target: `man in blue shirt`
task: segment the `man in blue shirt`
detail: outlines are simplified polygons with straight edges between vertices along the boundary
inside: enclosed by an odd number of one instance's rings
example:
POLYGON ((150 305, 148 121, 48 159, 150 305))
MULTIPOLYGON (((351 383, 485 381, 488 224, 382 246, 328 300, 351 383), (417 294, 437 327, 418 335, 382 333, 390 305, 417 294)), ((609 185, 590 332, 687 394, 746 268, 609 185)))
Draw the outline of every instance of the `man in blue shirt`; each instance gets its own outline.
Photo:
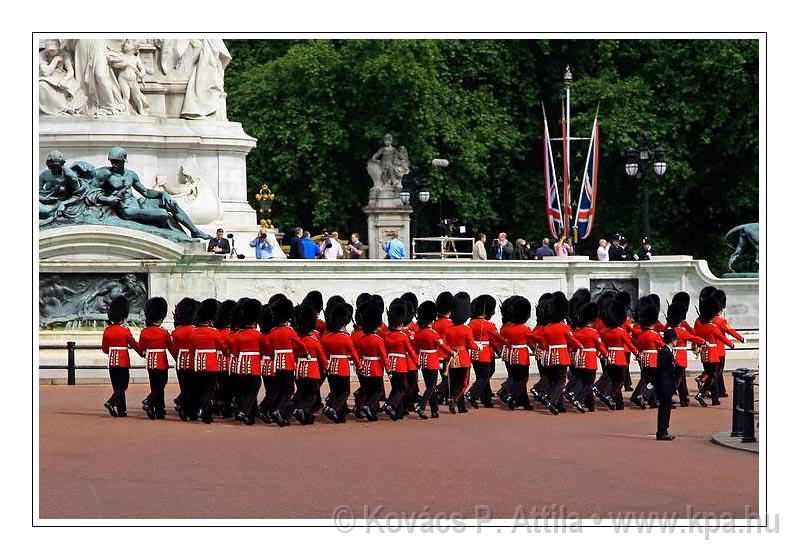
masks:
POLYGON ((391 238, 388 243, 385 244, 384 249, 388 259, 394 260, 405 259, 406 255, 404 244, 400 241, 398 231, 394 231, 389 234, 391 238))
POLYGON ((267 235, 267 231, 265 228, 261 228, 256 238, 255 238, 248 244, 255 249, 256 259, 261 260, 265 260, 273 258, 273 249, 275 248, 270 245, 267 235))
POLYGON ((312 240, 308 231, 305 231, 302 240, 304 255, 304 259, 314 259, 318 258, 321 254, 321 250, 319 246, 312 240))

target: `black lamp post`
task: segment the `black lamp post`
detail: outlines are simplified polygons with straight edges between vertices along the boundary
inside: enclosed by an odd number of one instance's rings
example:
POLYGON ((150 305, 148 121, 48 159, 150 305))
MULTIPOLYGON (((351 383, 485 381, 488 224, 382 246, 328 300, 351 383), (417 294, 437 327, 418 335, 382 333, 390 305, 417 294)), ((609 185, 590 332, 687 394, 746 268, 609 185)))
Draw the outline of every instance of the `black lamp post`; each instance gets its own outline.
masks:
POLYGON ((665 150, 661 147, 654 147, 652 136, 648 131, 640 134, 640 148, 628 148, 625 155, 626 161, 624 168, 627 177, 642 179, 642 206, 644 235, 649 238, 650 234, 649 189, 648 171, 652 169, 656 176, 663 176, 667 170, 666 155, 665 150))
POLYGON ((411 166, 410 172, 402 178, 402 189, 400 193, 400 200, 404 206, 411 206, 412 210, 411 219, 411 246, 409 250, 410 255, 413 259, 413 239, 417 237, 417 226, 418 222, 417 215, 420 205, 429 202, 431 195, 429 188, 429 183, 426 178, 419 176, 419 168, 416 166, 411 166))

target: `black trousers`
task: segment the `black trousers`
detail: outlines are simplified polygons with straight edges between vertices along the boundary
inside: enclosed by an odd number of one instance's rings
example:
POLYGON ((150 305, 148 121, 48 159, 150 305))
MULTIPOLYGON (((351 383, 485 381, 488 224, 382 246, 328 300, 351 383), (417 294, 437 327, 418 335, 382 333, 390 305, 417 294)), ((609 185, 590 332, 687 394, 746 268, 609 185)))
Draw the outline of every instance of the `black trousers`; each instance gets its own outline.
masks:
POLYGON ((463 409, 466 407, 464 396, 467 390, 469 379, 470 367, 462 367, 460 368, 451 368, 449 373, 451 377, 450 382, 450 398, 456 403, 459 408, 463 409))
POLYGON ((545 366, 539 361, 537 359, 537 369, 539 373, 539 377, 538 381, 534 384, 533 388, 539 393, 543 395, 547 394, 547 387, 549 382, 548 371, 549 368, 545 366))
POLYGON ((641 396, 645 402, 655 406, 658 400, 654 388, 655 379, 658 372, 657 368, 644 367, 641 371, 641 376, 632 396, 641 395, 641 396))
POLYGON ((179 393, 175 399, 176 406, 182 406, 182 404, 184 397, 188 391, 189 385, 191 384, 191 380, 194 374, 193 370, 177 370, 177 376, 179 388, 179 393))
POLYGON ((277 388, 278 385, 275 376, 261 376, 265 391, 264 396, 258 406, 259 409, 264 413, 269 413, 275 410, 275 405, 278 393, 277 388))
POLYGON ((675 387, 681 403, 689 403, 689 395, 686 380, 686 367, 676 365, 675 370, 675 387))
POLYGON ((514 365, 508 364, 508 380, 506 386, 506 390, 509 396, 513 398, 517 406, 526 406, 530 404, 528 396, 527 385, 529 378, 529 365, 514 365))
POLYGON ((419 404, 420 409, 424 410, 429 403, 430 405, 431 412, 438 412, 438 400, 436 394, 436 390, 439 374, 439 370, 423 369, 422 374, 425 386, 425 390, 420 399, 419 404))
POLYGON ((111 367, 109 373, 113 389, 113 393, 107 402, 115 406, 118 412, 126 412, 127 410, 125 393, 128 387, 130 377, 129 372, 129 368, 111 367))
POLYGON ((295 389, 294 380, 294 371, 286 370, 278 370, 275 376, 275 390, 276 396, 273 411, 279 411, 285 417, 291 412, 290 408, 295 389))
POLYGON ((420 397, 419 388, 419 380, 418 369, 408 371, 405 375, 406 383, 404 402, 405 411, 411 411, 419 401, 420 397))
POLYGON ((254 415, 256 406, 258 393, 261 385, 261 379, 256 375, 231 375, 227 381, 232 382, 231 388, 235 391, 234 396, 239 410, 252 419, 254 415))
POLYGON ((363 389, 364 385, 364 377, 361 373, 356 373, 357 378, 359 383, 359 387, 353 392, 354 401, 354 405, 355 409, 359 409, 363 405, 364 401, 364 393, 363 389))
POLYGON ((379 400, 383 391, 383 376, 362 376, 360 389, 362 406, 370 408, 373 412, 377 412, 379 400))
POLYGON ((407 379, 408 373, 390 373, 390 383, 391 389, 387 399, 386 404, 389 405, 400 415, 403 411, 404 401, 407 389, 407 379))
POLYGON ((329 375, 328 380, 330 392, 326 400, 328 406, 334 409, 340 419, 345 417, 347 406, 347 400, 350 393, 350 377, 345 375, 329 375))
POLYGON ((476 398, 480 397, 482 404, 486 405, 491 403, 491 393, 490 380, 494 372, 494 362, 482 362, 474 361, 472 365, 475 372, 475 381, 470 388, 468 394, 476 398))
POLYGON ((709 393, 713 403, 719 403, 719 393, 717 381, 718 380, 719 362, 702 362, 704 371, 702 378, 702 382, 700 390, 700 394, 709 393))
POLYGON ((149 381, 150 385, 150 392, 145 400, 153 409, 161 413, 165 412, 165 389, 167 382, 168 374, 167 370, 148 370, 149 381))
POLYGON ((213 399, 216 387, 218 372, 198 372, 196 376, 197 378, 197 405, 196 410, 205 414, 210 414, 213 406, 213 399))
POLYGON ((307 420, 314 414, 319 397, 320 379, 315 379, 303 377, 297 379, 297 390, 295 399, 297 408, 303 411, 307 420))
POLYGON ((583 403, 590 411, 595 409, 595 402, 594 395, 592 391, 596 376, 596 370, 583 369, 579 368, 574 370, 574 375, 572 380, 567 386, 566 390, 572 393, 577 401, 583 403))
POLYGON ((556 366, 548 367, 546 376, 548 380, 546 391, 547 397, 551 403, 559 409, 564 409, 563 396, 568 367, 565 364, 556 366))
POLYGON ((659 392, 657 396, 659 402, 658 409, 657 430, 656 435, 659 437, 667 435, 668 431, 672 407, 671 400, 672 395, 668 394, 665 392, 659 392))
POLYGON ((624 402, 622 392, 627 366, 613 365, 614 364, 605 366, 605 371, 595 385, 598 389, 614 401, 618 408, 624 408, 624 402))
POLYGON ((725 361, 726 357, 723 354, 720 358, 720 361, 718 365, 717 382, 718 392, 719 396, 726 395, 727 393, 724 377, 725 361))
POLYGON ((625 367, 624 374, 624 388, 628 389, 626 388, 632 387, 632 380, 630 372, 630 367, 629 365, 625 367))
POLYGON ((215 393, 214 399, 218 406, 220 413, 224 413, 230 410, 232 406, 233 394, 231 386, 231 377, 228 371, 223 371, 218 373, 217 378, 217 389, 215 393))

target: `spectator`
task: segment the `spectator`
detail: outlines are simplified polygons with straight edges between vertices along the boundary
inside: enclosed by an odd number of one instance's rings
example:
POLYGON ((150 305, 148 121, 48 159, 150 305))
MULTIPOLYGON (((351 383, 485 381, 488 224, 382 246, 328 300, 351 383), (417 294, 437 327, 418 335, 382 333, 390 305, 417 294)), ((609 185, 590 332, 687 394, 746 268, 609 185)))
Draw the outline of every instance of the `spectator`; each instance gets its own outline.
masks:
POLYGON ((269 236, 266 228, 260 228, 260 229, 256 237, 248 244, 255 249, 256 260, 267 260, 275 257, 275 250, 280 251, 280 249, 275 242, 274 236, 269 236))
POLYGON ((360 242, 358 233, 352 233, 350 243, 348 247, 349 257, 351 259, 358 259, 364 257, 364 245, 360 242))
POLYGON ((612 238, 612 244, 608 251, 609 261, 622 261, 627 260, 627 255, 624 247, 621 242, 624 238, 619 234, 615 234, 612 238))
POLYGON ((210 239, 207 248, 207 252, 210 252, 224 256, 228 255, 230 252, 230 244, 224 235, 224 231, 221 227, 216 230, 216 237, 210 239))
POLYGON ((289 259, 304 259, 304 249, 302 240, 303 236, 303 230, 300 226, 295 229, 295 236, 290 240, 290 244, 289 259))
POLYGON ((473 247, 472 256, 473 260, 487 260, 487 253, 485 247, 486 235, 480 232, 478 240, 474 243, 473 247))
POLYGON ((493 241, 492 250, 493 248, 493 259, 498 260, 511 260, 513 253, 513 248, 511 244, 507 239, 506 233, 499 233, 498 238, 493 241))
POLYGON ((336 260, 344 257, 343 249, 338 239, 338 231, 334 231, 322 242, 322 258, 326 260, 336 260))
POLYGON ((396 230, 389 233, 391 239, 383 246, 386 253, 386 258, 393 260, 406 259, 406 254, 404 245, 399 238, 399 234, 396 230))
POLYGON ((308 259, 314 259, 318 258, 321 254, 321 250, 319 246, 312 240, 310 236, 310 232, 305 231, 302 240, 303 258, 308 259))
POLYGON ((560 244, 556 253, 558 257, 572 256, 574 253, 570 239, 565 237, 560 242, 560 244))
POLYGON ((535 255, 535 260, 543 260, 544 257, 551 257, 556 255, 553 250, 550 246, 550 242, 549 238, 545 237, 542 241, 542 245, 536 250, 535 255))
POLYGON ((607 241, 604 239, 600 239, 598 247, 596 252, 597 260, 600 261, 609 261, 609 252, 607 248, 607 241))
POLYGON ((530 260, 530 250, 529 246, 525 240, 521 238, 518 238, 515 243, 512 255, 512 260, 530 260))
POLYGON ((646 261, 651 260, 651 258, 655 253, 652 247, 651 243, 650 238, 645 236, 641 241, 641 247, 638 252, 633 255, 634 260, 641 260, 646 261))

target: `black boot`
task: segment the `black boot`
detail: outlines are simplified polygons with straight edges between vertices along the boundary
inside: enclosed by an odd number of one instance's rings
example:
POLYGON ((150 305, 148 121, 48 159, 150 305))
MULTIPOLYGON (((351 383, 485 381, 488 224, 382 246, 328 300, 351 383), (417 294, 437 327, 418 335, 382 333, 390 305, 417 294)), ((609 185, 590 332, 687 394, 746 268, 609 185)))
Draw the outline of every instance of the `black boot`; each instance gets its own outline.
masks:
POLYGON ((104 403, 104 406, 112 417, 118 417, 118 414, 116 409, 114 405, 109 401, 108 401, 104 403))

